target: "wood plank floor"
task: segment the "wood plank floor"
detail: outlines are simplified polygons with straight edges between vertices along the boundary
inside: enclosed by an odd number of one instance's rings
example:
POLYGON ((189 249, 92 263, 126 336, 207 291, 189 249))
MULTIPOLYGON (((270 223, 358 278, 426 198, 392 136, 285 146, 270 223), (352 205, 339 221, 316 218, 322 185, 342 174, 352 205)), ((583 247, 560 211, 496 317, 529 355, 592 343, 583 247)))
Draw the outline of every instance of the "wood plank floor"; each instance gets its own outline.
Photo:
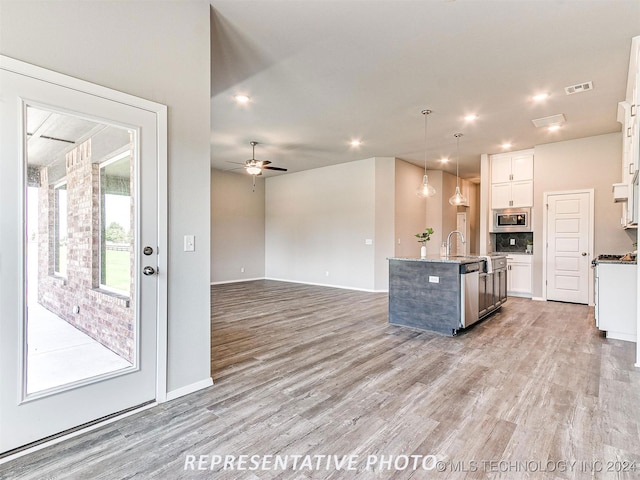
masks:
POLYGON ((212 371, 214 386, 0 466, 1 479, 272 479, 411 478, 415 479, 502 478, 640 478, 640 371, 634 368, 635 344, 606 339, 595 329, 592 307, 510 298, 502 311, 454 338, 387 325, 387 295, 268 281, 212 286, 212 371), (186 455, 358 455, 357 470, 319 469, 236 471, 219 469, 200 471, 184 470, 186 455), (436 455, 446 468, 441 472, 410 468, 364 469, 369 454, 380 460, 415 455, 436 455), (626 464, 606 462, 636 462, 637 471, 606 472, 625 468, 626 464), (562 461, 578 463, 563 468, 562 461))

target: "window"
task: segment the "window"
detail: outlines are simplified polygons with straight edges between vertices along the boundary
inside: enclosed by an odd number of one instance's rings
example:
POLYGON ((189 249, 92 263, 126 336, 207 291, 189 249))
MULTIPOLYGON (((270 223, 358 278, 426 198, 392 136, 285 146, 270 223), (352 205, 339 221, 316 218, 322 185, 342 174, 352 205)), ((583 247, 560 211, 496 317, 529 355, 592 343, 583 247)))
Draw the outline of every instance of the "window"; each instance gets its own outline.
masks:
POLYGON ((62 182, 54 186, 54 269, 54 274, 65 277, 67 276, 67 217, 68 213, 67 196, 67 182, 62 182))
POLYGON ((131 288, 133 233, 131 185, 131 155, 128 151, 100 164, 100 222, 101 226, 100 271, 100 287, 123 295, 130 296, 131 288))

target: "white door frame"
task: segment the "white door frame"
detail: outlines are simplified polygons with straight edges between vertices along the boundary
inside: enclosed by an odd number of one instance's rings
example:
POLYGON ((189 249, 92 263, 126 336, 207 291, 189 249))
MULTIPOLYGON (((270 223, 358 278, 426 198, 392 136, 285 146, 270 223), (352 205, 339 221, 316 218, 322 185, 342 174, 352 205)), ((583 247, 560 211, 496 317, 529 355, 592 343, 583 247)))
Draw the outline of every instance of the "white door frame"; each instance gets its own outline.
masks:
MULTIPOLYGON (((589 243, 588 256, 592 259, 594 255, 594 245, 595 231, 594 220, 595 192, 592 187, 591 189, 587 189, 545 192, 543 194, 543 242, 542 265, 542 299, 547 302, 547 259, 548 231, 547 227, 548 215, 548 197, 554 195, 576 194, 589 193, 589 222, 588 233, 589 243)), ((594 306, 594 288, 593 269, 588 269, 588 306, 594 306)))
POLYGON ((167 106, 75 78, 39 67, 8 57, 0 55, 0 68, 8 71, 27 76, 66 88, 124 104, 154 113, 156 117, 157 136, 158 196, 158 216, 157 221, 158 251, 157 260, 158 264, 157 289, 157 337, 156 348, 157 352, 156 373, 156 402, 162 402, 167 400, 167 334, 168 234, 168 181, 167 176, 168 166, 167 143, 167 106))

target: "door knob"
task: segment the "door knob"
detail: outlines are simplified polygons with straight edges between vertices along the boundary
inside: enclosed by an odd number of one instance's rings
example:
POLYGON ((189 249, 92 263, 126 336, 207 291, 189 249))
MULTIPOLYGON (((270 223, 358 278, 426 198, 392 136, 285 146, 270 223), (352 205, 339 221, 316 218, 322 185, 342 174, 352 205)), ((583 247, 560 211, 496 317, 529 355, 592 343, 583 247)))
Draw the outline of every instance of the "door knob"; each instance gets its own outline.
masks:
POLYGON ((583 256, 587 256, 587 252, 582 252, 581 255, 583 256))
POLYGON ((157 272, 155 270, 153 267, 149 266, 145 266, 143 269, 143 274, 148 276, 153 275, 157 272))

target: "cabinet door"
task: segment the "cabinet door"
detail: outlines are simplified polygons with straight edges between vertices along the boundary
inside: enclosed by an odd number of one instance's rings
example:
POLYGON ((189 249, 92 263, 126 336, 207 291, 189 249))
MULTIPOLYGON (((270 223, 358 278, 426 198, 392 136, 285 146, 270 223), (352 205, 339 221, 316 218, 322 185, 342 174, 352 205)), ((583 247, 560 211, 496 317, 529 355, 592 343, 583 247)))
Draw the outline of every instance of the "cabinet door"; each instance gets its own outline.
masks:
POLYGON ((520 155, 512 156, 511 165, 511 171, 512 175, 511 179, 514 181, 533 180, 533 154, 524 154, 520 155))
POLYGON ((511 179, 511 155, 495 155, 491 157, 491 183, 500 183, 509 182, 511 179))
POLYGON ((496 184, 491 185, 491 205, 492 209, 499 209, 510 208, 511 196, 511 184, 509 181, 508 183, 496 184))
POLYGON ((530 181, 512 182, 511 185, 511 207, 533 207, 533 182, 529 180, 530 181))
POLYGON ((509 268, 510 278, 510 293, 531 295, 532 291, 531 268, 531 264, 521 263, 512 263, 509 268))
POLYGON ((482 273, 479 277, 479 288, 478 292, 479 298, 479 317, 483 316, 487 311, 487 283, 486 285, 487 275, 482 273))

